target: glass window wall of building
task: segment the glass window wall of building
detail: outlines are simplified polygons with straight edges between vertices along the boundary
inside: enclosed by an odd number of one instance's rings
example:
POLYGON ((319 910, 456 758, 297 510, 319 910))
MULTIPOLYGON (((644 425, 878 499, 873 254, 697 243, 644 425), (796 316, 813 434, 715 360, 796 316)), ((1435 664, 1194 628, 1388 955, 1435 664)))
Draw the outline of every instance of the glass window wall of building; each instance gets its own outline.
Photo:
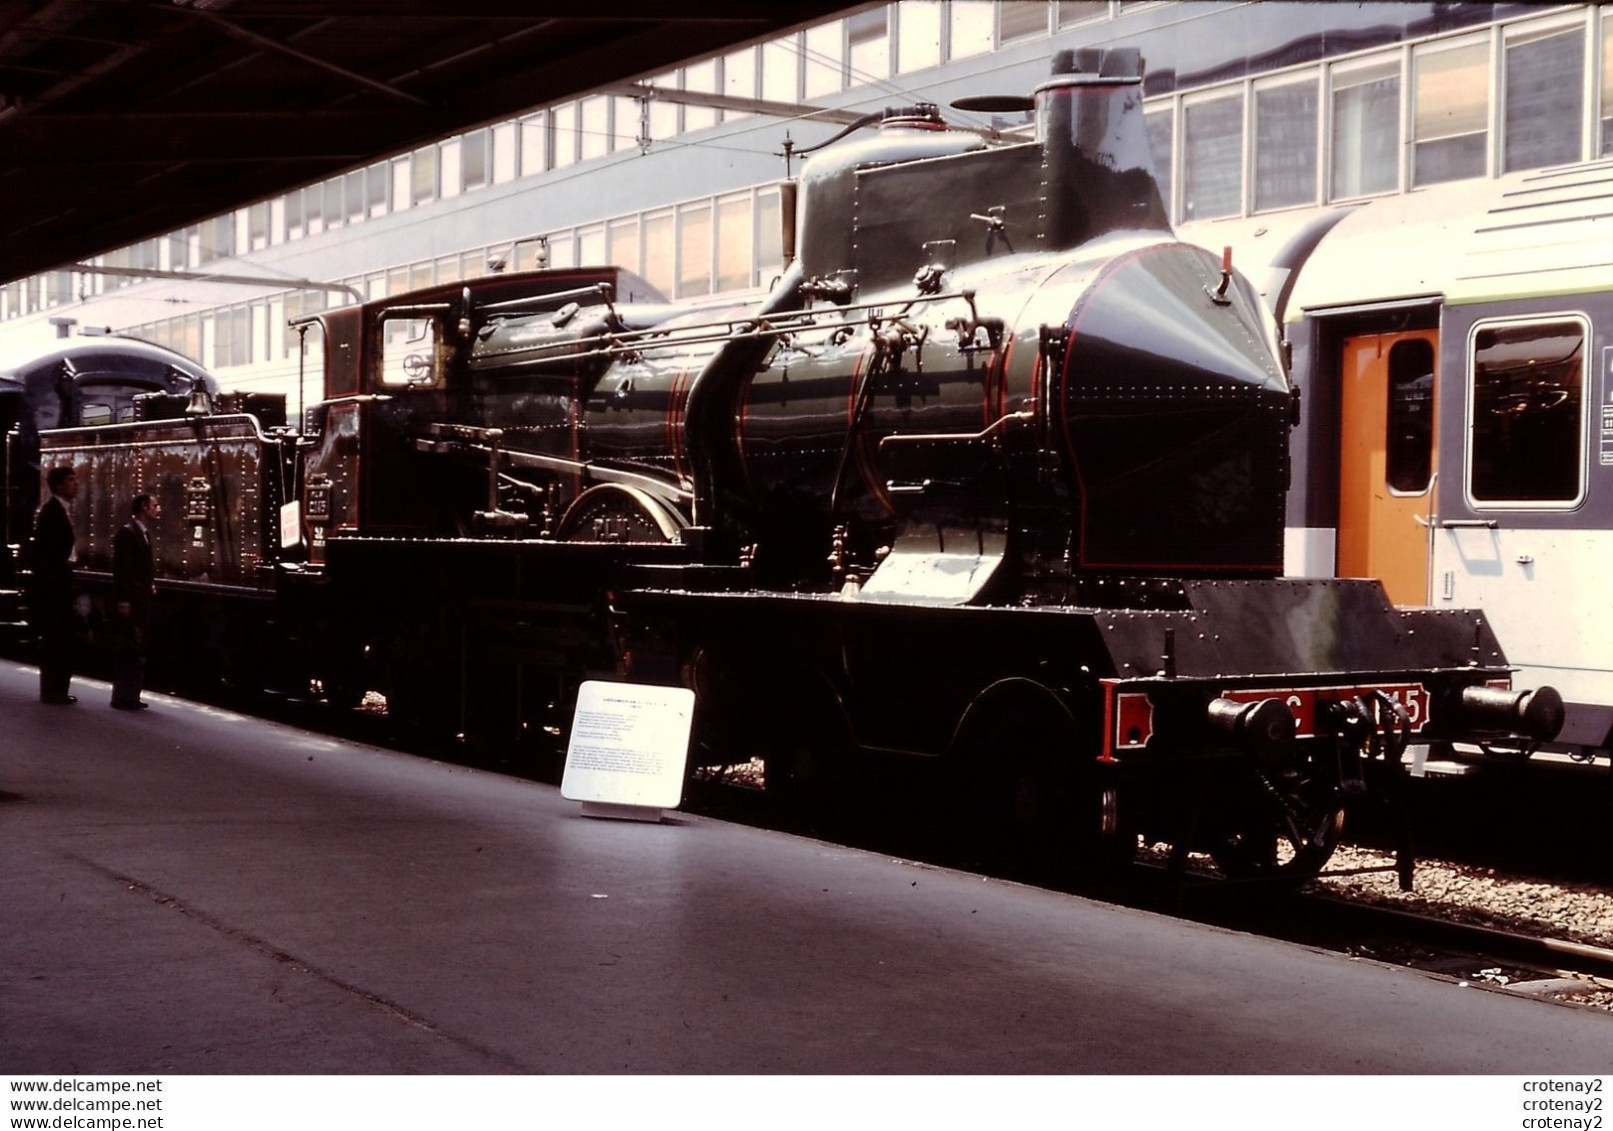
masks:
POLYGON ((1585 27, 1582 21, 1565 26, 1523 25, 1508 30, 1504 46, 1503 86, 1504 98, 1501 172, 1570 163, 1580 157, 1582 127, 1585 114, 1585 27))
POLYGON ((1485 175, 1488 152, 1490 89, 1490 42, 1488 36, 1428 45, 1413 51, 1412 84, 1411 183, 1414 187, 1485 175))
MULTIPOLYGON (((1510 17, 1481 33, 1465 30, 1173 93, 1147 102, 1148 134, 1163 195, 1178 221, 1213 219, 1375 195, 1450 180, 1549 166, 1613 153, 1613 5, 1510 17)), ((744 115, 661 100, 595 95, 536 109, 515 119, 464 133, 100 257, 106 265, 139 269, 191 269, 477 191, 637 150, 744 115)), ((656 86, 790 102, 826 96, 1077 29, 1153 6, 1067 0, 908 0, 877 7, 686 66, 653 79, 656 86)), ((639 260, 665 290, 679 294, 727 290, 740 274, 728 257, 738 231, 726 205, 717 205, 706 222, 705 270, 687 271, 681 205, 670 211, 673 267, 652 246, 652 223, 635 219, 639 260)), ((23 280, 0 289, 0 320, 134 285, 138 278, 84 276, 69 283, 23 280)), ((766 244, 777 238, 754 204, 750 279, 765 281, 766 244)), ((553 252, 553 265, 579 261, 576 231, 553 252)))

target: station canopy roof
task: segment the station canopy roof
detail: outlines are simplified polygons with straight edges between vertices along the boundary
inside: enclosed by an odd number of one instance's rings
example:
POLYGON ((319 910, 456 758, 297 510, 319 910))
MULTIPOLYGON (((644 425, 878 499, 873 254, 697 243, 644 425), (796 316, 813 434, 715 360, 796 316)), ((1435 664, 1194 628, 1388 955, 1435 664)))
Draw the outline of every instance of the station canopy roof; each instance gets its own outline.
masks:
POLYGON ((168 232, 429 140, 771 35, 848 7, 842 0, 316 0, 0 0, 0 282, 30 275, 168 232))

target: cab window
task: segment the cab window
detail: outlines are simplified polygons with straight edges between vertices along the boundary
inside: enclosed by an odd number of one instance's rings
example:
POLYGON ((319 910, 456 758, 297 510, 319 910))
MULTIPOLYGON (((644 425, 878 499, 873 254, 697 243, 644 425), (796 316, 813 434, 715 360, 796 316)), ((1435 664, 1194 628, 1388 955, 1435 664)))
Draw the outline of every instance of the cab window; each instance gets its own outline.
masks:
POLYGON ((440 384, 443 362, 441 323, 433 317, 383 317, 380 326, 382 359, 381 384, 390 387, 433 387, 440 384))

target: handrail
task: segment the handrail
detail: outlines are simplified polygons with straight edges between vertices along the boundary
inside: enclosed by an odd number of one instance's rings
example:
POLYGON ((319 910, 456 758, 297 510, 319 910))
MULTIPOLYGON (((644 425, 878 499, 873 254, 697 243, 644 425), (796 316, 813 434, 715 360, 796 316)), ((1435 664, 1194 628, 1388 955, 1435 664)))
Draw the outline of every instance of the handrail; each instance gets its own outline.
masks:
POLYGON ((917 304, 957 300, 973 304, 974 292, 966 290, 894 301, 872 302, 767 316, 750 315, 731 319, 684 325, 669 329, 658 326, 639 330, 612 331, 555 342, 544 342, 532 346, 525 361, 533 363, 559 358, 574 360, 586 357, 608 357, 641 352, 644 348, 686 346, 773 337, 820 328, 830 316, 879 311, 867 318, 852 320, 841 318, 838 326, 867 324, 903 317, 917 304), (883 313, 896 307, 895 313, 883 313))

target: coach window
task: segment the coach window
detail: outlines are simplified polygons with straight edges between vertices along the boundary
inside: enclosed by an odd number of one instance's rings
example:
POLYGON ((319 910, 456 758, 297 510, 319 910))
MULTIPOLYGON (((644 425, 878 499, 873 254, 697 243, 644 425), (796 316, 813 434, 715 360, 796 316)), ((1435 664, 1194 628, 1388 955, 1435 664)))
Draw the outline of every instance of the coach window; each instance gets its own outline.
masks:
POLYGON ((382 316, 380 327, 382 351, 381 385, 389 387, 432 387, 440 383, 443 352, 440 322, 433 317, 382 316))
POLYGON ((1600 123, 1600 155, 1613 155, 1613 19, 1604 12, 1601 48, 1602 65, 1600 91, 1601 96, 1600 123))
POLYGON ((1388 400, 1386 418, 1386 484, 1392 492, 1403 494, 1421 494, 1428 489, 1432 470, 1433 428, 1433 372, 1434 356, 1432 344, 1424 339, 1406 339, 1392 345, 1388 360, 1388 400))
POLYGON ((1470 497, 1476 505, 1530 507, 1573 506, 1581 500, 1583 491, 1586 324, 1576 318, 1479 325, 1472 334, 1468 472, 1470 497))
POLYGON ((1279 83, 1257 84, 1254 96, 1254 211, 1260 211, 1315 203, 1317 190, 1317 165, 1318 81, 1314 73, 1299 80, 1285 80, 1279 83))
POLYGON ((1204 220, 1239 215, 1242 209, 1243 123, 1244 98, 1240 92, 1183 105, 1183 221, 1204 220))
POLYGON ((1443 44, 1418 51, 1413 58, 1412 186, 1417 187, 1487 174, 1490 67, 1489 39, 1480 39, 1465 39, 1448 46, 1443 44))
POLYGON ((1502 172, 1568 163, 1580 159, 1584 109, 1585 36, 1582 18, 1571 25, 1531 25, 1508 29, 1505 44, 1502 172))

